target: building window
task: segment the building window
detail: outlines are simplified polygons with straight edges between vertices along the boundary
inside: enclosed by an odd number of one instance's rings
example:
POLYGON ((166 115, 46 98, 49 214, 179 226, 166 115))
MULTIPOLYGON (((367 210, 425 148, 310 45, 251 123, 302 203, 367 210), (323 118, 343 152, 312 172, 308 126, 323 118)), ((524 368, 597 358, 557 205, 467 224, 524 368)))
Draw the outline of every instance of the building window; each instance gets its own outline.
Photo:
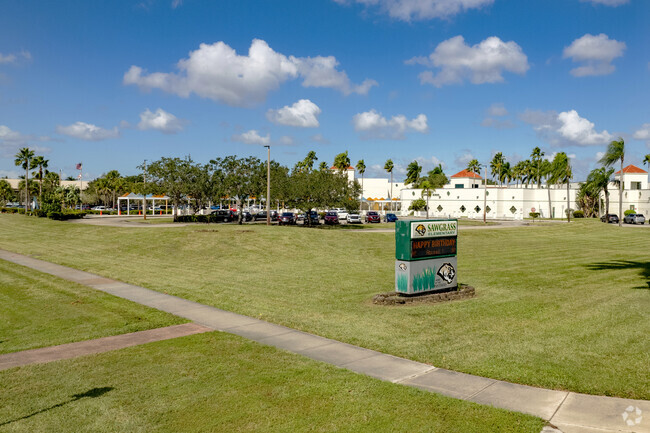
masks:
POLYGON ((479 185, 477 184, 472 184, 472 188, 479 188, 479 185))
POLYGON ((492 209, 488 206, 486 206, 486 213, 489 213, 491 210, 492 209))
POLYGON ((510 209, 511 213, 514 214, 515 214, 517 210, 515 206, 512 206, 510 209))
POLYGON ((443 209, 444 208, 440 205, 438 205, 437 208, 438 212, 441 212, 443 209))
POLYGON ((477 213, 479 213, 481 210, 481 208, 477 205, 474 209, 476 212, 477 213))
POLYGON ((447 196, 450 196, 450 192, 448 190, 447 192, 447 196))
POLYGON ((463 204, 460 208, 461 212, 463 212, 463 214, 466 210, 465 206, 463 204))
POLYGON ((458 189, 464 188, 464 185, 462 184, 455 184, 455 188, 458 189))

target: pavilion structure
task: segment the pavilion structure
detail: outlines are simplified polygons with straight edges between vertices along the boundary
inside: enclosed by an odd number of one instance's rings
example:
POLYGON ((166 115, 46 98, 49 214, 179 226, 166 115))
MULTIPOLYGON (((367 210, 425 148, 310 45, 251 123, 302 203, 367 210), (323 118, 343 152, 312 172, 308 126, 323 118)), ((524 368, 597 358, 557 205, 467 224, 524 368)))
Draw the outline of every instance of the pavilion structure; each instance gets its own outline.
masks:
POLYGON ((126 200, 127 204, 127 215, 129 214, 130 208, 130 202, 132 201, 136 203, 144 203, 143 210, 146 214, 147 203, 149 200, 152 204, 152 208, 151 215, 155 214, 156 201, 160 202, 163 201, 165 202, 165 212, 167 214, 169 197, 165 195, 156 195, 150 194, 143 196, 142 194, 128 193, 118 197, 118 215, 121 215, 121 202, 126 200))

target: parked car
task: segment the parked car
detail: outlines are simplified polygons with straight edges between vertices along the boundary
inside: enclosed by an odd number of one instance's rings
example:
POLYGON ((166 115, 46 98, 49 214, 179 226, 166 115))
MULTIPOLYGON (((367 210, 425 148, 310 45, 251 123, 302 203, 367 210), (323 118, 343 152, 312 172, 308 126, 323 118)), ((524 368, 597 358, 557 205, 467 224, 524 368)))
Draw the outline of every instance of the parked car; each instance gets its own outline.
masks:
POLYGON ((610 223, 618 223, 619 221, 619 219, 617 215, 615 214, 606 214, 601 217, 601 221, 603 222, 610 223))
POLYGON ((295 225, 296 223, 296 217, 294 213, 292 212, 284 212, 279 216, 278 220, 278 224, 281 225, 295 225))
POLYGON ((309 223, 312 225, 319 225, 320 223, 320 221, 319 216, 317 211, 311 211, 309 215, 309 223))
MULTIPOLYGON (((255 214, 254 219, 256 221, 262 220, 266 220, 267 219, 267 215, 266 211, 262 211, 255 214)), ((277 211, 271 211, 271 221, 277 221, 278 219, 278 215, 277 211)))
POLYGON ((342 208, 337 208, 329 210, 335 212, 336 212, 338 216, 339 220, 343 220, 347 219, 348 213, 348 212, 346 209, 342 208))
POLYGON ((385 222, 394 222, 398 221, 398 217, 393 213, 389 213, 385 215, 385 222))
POLYGON ((346 219, 348 224, 362 224, 362 220, 359 214, 355 212, 348 214, 346 219))
POLYGON ((642 224, 642 226, 645 222, 645 217, 641 214, 629 214, 624 216, 624 223, 629 224, 642 224))
POLYGON ((338 213, 334 211, 327 211, 324 217, 324 223, 328 225, 334 225, 339 224, 339 220, 338 213))
POLYGON ((216 210, 211 213, 211 215, 215 215, 216 222, 225 222, 225 223, 237 220, 237 216, 235 212, 229 209, 219 209, 221 210, 216 210))
POLYGON ((368 223, 380 223, 380 216, 378 212, 374 211, 370 211, 366 214, 365 218, 365 222, 368 223))
POLYGON ((243 214, 243 220, 244 222, 248 222, 253 220, 253 216, 250 212, 246 211, 244 211, 243 214))
POLYGON ((95 206, 91 208, 91 210, 96 211, 105 211, 108 209, 104 206, 95 206))

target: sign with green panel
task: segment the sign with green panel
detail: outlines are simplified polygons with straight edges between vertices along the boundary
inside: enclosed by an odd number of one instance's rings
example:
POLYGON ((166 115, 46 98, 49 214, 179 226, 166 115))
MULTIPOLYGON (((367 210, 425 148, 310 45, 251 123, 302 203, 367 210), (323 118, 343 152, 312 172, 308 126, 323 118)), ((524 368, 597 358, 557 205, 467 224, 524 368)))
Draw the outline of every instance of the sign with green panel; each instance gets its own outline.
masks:
POLYGON ((456 219, 442 219, 436 220, 397 221, 395 230, 396 242, 395 284, 397 293, 414 294, 456 288, 457 284, 456 268, 457 264, 457 245, 458 223, 456 219))

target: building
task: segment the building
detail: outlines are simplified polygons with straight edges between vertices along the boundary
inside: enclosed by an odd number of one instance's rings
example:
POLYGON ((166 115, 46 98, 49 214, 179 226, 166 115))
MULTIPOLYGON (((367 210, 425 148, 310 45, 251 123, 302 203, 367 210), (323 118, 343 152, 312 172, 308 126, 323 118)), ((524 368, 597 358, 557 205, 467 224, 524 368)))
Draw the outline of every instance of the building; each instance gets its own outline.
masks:
MULTIPOLYGON (((632 210, 645 216, 647 221, 650 217, 650 188, 648 180, 648 172, 640 168, 633 165, 629 165, 623 168, 623 193, 622 208, 624 213, 627 210, 632 210)), ((611 182, 608 188, 610 207, 609 212, 617 215, 622 218, 618 213, 619 191, 619 185, 611 182)), ((621 172, 620 170, 615 173, 615 181, 621 180, 621 172)), ((605 200, 604 193, 601 193, 601 201, 605 200)), ((605 213, 604 207, 601 213, 605 213)))

